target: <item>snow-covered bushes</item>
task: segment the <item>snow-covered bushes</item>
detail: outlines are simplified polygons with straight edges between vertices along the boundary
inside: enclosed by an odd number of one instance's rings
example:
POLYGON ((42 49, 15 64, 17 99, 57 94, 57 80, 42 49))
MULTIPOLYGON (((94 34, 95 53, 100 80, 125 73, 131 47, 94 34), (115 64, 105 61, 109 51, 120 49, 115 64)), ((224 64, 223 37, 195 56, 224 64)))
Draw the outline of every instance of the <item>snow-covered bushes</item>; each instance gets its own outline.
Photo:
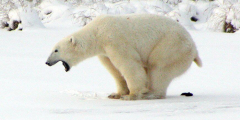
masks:
POLYGON ((0 6, 0 28, 4 28, 9 26, 8 20, 9 21, 10 20, 9 17, 9 15, 8 15, 11 9, 15 9, 16 8, 13 2, 14 1, 3 1, 5 0, 1 1, 0 6))
POLYGON ((121 0, 123 1, 118 0, 119 2, 112 0, 111 1, 103 2, 101 1, 90 4, 89 1, 87 5, 84 2, 83 5, 77 6, 76 6, 74 11, 73 12, 73 18, 74 22, 81 26, 83 26, 85 25, 92 20, 97 16, 103 14, 124 14, 143 13, 148 13, 153 14, 164 15, 172 10, 172 9, 169 4, 165 3, 161 1, 135 1, 121 0))
POLYGON ((148 0, 144 1, 140 0, 43 0, 45 1, 37 0, 4 0, 0 5, 0 27, 2 28, 8 24, 13 29, 13 21, 18 21, 19 24, 21 20, 24 27, 38 26, 43 27, 43 24, 49 28, 49 25, 54 27, 65 26, 78 26, 80 27, 85 25, 95 18, 97 16, 103 14, 124 14, 141 13, 145 13, 163 15, 167 16, 177 21, 183 25, 194 29, 198 29, 200 28, 195 26, 200 23, 201 25, 206 24, 201 28, 202 30, 209 29, 215 31, 233 32, 237 31, 240 27, 240 3, 236 0, 216 0, 214 1, 204 0, 148 0), (16 15, 10 15, 14 13, 16 15), (38 15, 40 18, 39 20, 38 15))
POLYGON ((74 10, 72 15, 74 23, 79 24, 77 25, 83 26, 90 22, 91 21, 97 16, 103 14, 108 14, 108 8, 104 3, 101 2, 97 3, 96 3, 92 5, 83 6, 79 6, 79 9, 74 10))
POLYGON ((2 0, 0 4, 0 18, 1 28, 8 27, 9 27, 8 29, 9 31, 17 29, 17 28, 21 30, 23 29, 22 26, 26 27, 35 26, 43 26, 40 20, 38 20, 38 14, 34 8, 33 10, 33 7, 41 3, 41 0, 2 0), (8 25, 8 26, 5 25, 9 24, 8 25))
POLYGON ((194 28, 195 22, 200 23, 207 23, 206 28, 202 27, 204 30, 209 29, 215 31, 234 32, 238 30, 240 26, 240 3, 236 0, 217 0, 213 1, 205 0, 154 0, 147 1, 135 0, 129 1, 131 0, 83 0, 77 2, 75 1, 75 9, 79 9, 79 11, 73 13, 73 17, 76 24, 77 23, 81 26, 85 25, 97 16, 101 14, 120 14, 143 13, 148 13, 153 14, 164 15, 169 17, 179 22, 185 26, 192 28, 194 28), (76 4, 82 4, 78 7, 76 4))
POLYGON ((212 15, 208 21, 208 25, 209 29, 210 29, 214 31, 224 32, 233 33, 240 29, 240 2, 234 1, 235 0, 229 1, 230 0, 226 0, 221 2, 219 0, 217 3, 218 6, 214 9, 212 15))

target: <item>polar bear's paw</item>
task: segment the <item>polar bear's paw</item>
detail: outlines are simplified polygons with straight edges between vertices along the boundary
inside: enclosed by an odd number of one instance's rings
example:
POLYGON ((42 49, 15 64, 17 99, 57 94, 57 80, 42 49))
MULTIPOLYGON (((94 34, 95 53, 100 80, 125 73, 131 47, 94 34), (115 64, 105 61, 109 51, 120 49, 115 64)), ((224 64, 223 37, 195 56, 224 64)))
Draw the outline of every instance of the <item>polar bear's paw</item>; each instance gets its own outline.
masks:
POLYGON ((121 95, 117 93, 113 93, 109 95, 108 98, 113 99, 120 99, 121 97, 121 95))
POLYGON ((143 100, 158 99, 163 99, 166 97, 164 96, 159 95, 155 95, 152 93, 144 93, 146 94, 132 95, 124 95, 119 98, 122 100, 143 100))
POLYGON ((123 100, 137 100, 139 98, 135 95, 123 95, 123 97, 122 95, 120 99, 123 100))

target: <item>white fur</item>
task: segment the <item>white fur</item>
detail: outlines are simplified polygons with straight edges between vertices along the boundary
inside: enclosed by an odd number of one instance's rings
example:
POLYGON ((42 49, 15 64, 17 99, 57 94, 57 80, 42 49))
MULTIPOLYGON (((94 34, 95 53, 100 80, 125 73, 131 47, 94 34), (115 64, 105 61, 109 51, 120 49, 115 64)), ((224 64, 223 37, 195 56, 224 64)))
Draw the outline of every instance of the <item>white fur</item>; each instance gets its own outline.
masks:
POLYGON ((49 59, 55 60, 63 59, 71 66, 73 66, 85 59, 97 55, 116 80, 117 88, 117 93, 112 94, 108 97, 110 98, 130 100, 135 99, 150 99, 165 98, 167 89, 172 79, 184 73, 190 66, 193 60, 201 67, 201 61, 198 55, 194 42, 188 32, 178 23, 168 18, 161 16, 146 14, 142 14, 140 15, 125 15, 117 16, 103 15, 98 17, 80 30, 65 38, 56 45, 53 50, 59 49, 59 57, 49 57, 49 59))

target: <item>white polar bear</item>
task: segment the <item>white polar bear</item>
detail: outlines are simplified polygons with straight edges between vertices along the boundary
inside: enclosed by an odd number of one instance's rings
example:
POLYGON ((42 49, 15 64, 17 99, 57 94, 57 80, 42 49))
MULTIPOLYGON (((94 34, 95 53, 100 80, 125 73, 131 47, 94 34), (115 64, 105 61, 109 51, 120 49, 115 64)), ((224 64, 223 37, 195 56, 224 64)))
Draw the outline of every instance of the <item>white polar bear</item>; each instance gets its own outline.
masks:
POLYGON ((117 93, 110 94, 109 98, 116 99, 130 100, 143 99, 154 99, 165 98, 167 89, 172 79, 184 73, 190 66, 193 60, 199 67, 202 64, 197 52, 196 47, 189 33, 178 23, 168 18, 162 16, 147 14, 141 14, 139 15, 118 15, 114 16, 108 15, 103 15, 96 18, 80 30, 70 35, 57 43, 47 61, 46 64, 50 66, 53 65, 59 61, 62 61, 66 71, 69 71, 71 67, 76 65, 80 62, 89 57, 98 56, 101 61, 106 67, 116 80, 117 88, 117 93))

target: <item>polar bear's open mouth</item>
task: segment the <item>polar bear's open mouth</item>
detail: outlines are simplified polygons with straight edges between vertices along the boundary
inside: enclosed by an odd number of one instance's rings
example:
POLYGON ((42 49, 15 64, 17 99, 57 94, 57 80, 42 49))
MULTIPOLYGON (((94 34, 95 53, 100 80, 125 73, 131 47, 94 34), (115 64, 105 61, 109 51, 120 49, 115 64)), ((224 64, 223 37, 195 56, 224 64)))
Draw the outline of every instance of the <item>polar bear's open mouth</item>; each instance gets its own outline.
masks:
POLYGON ((64 68, 65 66, 65 70, 67 73, 70 69, 70 66, 64 61, 62 61, 64 68))

